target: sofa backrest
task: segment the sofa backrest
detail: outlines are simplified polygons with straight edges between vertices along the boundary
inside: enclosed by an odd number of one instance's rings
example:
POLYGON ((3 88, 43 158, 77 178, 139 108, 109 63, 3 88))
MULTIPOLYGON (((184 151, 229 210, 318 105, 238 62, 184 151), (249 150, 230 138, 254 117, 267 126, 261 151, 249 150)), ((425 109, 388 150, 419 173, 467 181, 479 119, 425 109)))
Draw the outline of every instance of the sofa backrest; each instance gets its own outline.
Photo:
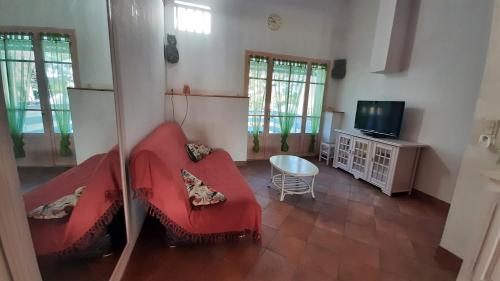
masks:
POLYGON ((132 157, 141 151, 151 151, 169 168, 176 168, 181 169, 189 159, 185 149, 185 144, 187 143, 187 139, 179 125, 173 122, 166 122, 158 127, 138 144, 132 151, 132 157))
POLYGON ((179 125, 172 122, 166 122, 159 126, 136 146, 131 153, 129 169, 132 181, 131 186, 135 191, 138 198, 142 197, 141 193, 144 191, 150 195, 144 195, 148 198, 149 202, 159 206, 169 206, 176 211, 183 210, 188 210, 189 204, 187 194, 181 174, 181 169, 192 166, 193 165, 185 149, 187 139, 179 125))

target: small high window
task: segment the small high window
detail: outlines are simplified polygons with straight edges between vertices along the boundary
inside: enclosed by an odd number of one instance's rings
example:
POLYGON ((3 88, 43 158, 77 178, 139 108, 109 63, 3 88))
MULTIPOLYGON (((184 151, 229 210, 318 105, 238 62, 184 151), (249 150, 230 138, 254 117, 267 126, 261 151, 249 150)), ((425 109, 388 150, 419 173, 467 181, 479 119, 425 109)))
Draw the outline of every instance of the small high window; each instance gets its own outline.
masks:
POLYGON ((205 5, 201 5, 193 3, 175 0, 174 3, 174 21, 175 29, 182 31, 192 32, 202 34, 211 34, 211 16, 210 7, 205 5))

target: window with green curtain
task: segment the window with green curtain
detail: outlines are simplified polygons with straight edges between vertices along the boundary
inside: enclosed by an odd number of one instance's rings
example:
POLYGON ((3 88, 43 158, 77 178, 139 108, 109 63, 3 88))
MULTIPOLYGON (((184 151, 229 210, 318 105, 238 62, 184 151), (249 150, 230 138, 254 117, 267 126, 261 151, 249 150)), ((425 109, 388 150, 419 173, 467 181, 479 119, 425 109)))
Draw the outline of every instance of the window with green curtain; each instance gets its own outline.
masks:
POLYGON ((259 135, 264 131, 264 117, 265 105, 266 91, 267 77, 268 59, 264 57, 252 56, 249 59, 249 67, 248 90, 249 102, 248 125, 248 131, 253 137, 253 151, 257 153, 260 151, 260 146, 259 135))
POLYGON ((310 83, 309 90, 307 111, 307 115, 305 132, 311 134, 311 140, 309 148, 309 152, 313 152, 315 148, 317 134, 319 133, 319 129, 323 104, 323 100, 326 80, 326 78, 328 71, 326 64, 312 64, 311 69, 310 83))
POLYGON ((54 132, 59 133, 61 137, 60 146, 60 153, 63 157, 73 155, 70 146, 70 135, 72 132, 72 125, 70 108, 67 87, 74 87, 71 52, 71 41, 69 35, 50 33, 42 34, 41 40, 45 72, 49 94, 49 98, 53 123, 54 132))
POLYGON ((41 113, 40 102, 38 94, 38 87, 36 80, 35 63, 33 45, 33 38, 32 34, 18 33, 0 33, 0 70, 8 117, 8 121, 11 137, 13 141, 15 156, 18 158, 25 157, 24 142, 24 133, 29 132, 43 132, 43 125, 41 113))
POLYGON ((302 122, 302 111, 303 107, 307 74, 307 63, 284 60, 274 60, 272 79, 271 105, 270 116, 269 133, 277 133, 281 134, 281 150, 285 152, 289 150, 287 141, 288 137, 291 133, 300 133, 302 122))

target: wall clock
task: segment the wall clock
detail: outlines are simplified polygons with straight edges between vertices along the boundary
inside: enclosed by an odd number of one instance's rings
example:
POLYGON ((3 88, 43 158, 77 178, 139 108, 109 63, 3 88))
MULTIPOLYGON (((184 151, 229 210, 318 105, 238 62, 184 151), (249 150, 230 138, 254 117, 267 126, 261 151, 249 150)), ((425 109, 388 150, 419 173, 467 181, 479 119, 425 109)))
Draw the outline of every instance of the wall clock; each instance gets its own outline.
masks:
POLYGON ((276 14, 270 14, 267 21, 268 27, 269 29, 273 31, 277 31, 281 27, 282 23, 282 20, 280 16, 276 14))

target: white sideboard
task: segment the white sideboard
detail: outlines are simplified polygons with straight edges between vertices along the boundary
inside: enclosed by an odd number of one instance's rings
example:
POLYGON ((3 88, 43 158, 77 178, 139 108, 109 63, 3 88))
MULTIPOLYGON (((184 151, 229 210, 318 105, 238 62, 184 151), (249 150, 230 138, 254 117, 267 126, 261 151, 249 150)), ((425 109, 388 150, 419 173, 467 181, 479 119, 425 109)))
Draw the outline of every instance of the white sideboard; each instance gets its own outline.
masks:
POLYGON ((337 134, 335 149, 334 167, 342 169, 352 174, 355 178, 364 180, 380 188, 382 192, 390 196, 394 193, 405 192, 411 192, 414 184, 416 172, 421 151, 426 145, 394 139, 376 138, 365 135, 358 131, 342 130, 335 130, 337 134))

